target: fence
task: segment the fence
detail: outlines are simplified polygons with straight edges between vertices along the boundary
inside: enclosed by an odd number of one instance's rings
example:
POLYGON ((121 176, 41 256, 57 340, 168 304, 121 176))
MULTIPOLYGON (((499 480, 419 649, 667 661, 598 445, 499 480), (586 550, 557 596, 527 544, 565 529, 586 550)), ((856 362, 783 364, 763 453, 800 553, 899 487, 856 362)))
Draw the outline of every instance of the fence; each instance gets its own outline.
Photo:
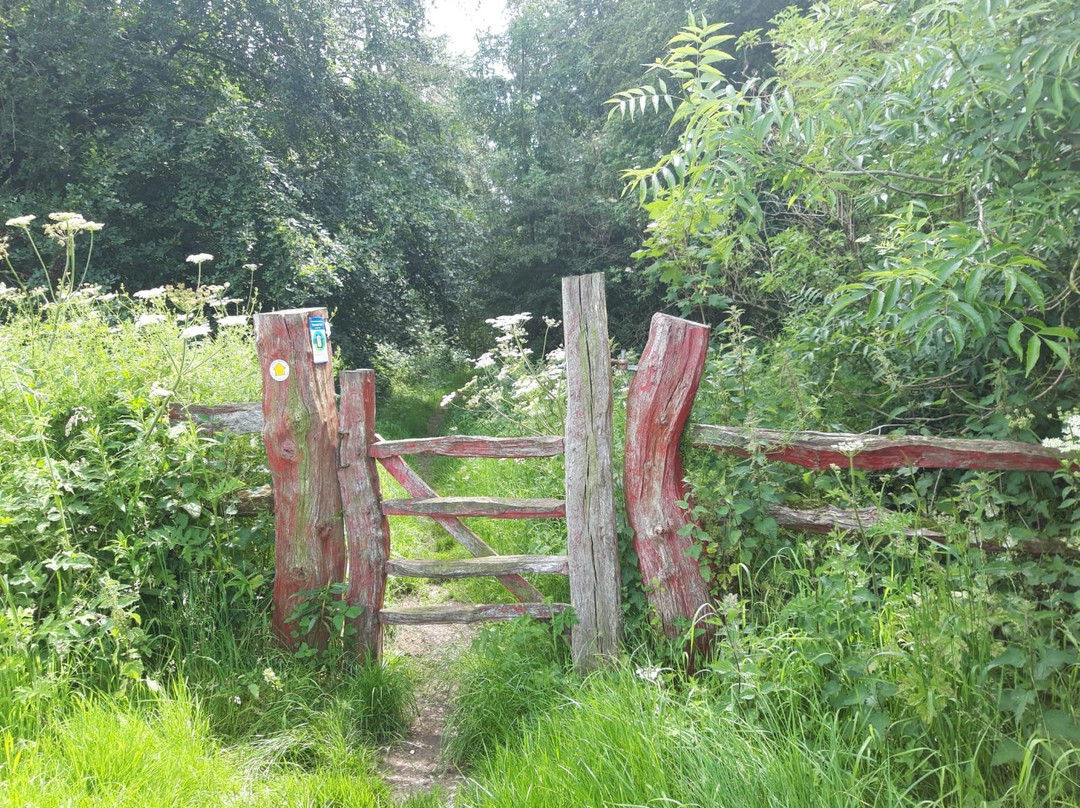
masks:
MULTIPOLYGON (((265 382, 261 418, 250 404, 187 410, 235 431, 262 431, 273 476, 276 528, 275 629, 285 645, 326 645, 326 628, 319 623, 309 635, 298 637, 288 619, 306 593, 348 580, 347 604, 362 607, 352 624, 359 654, 379 656, 383 626, 388 624, 493 620, 529 615, 546 619, 572 605, 578 620, 571 636, 575 663, 582 671, 617 653, 620 639, 619 573, 614 492, 612 395, 603 275, 564 278, 563 295, 568 394, 565 435, 515 439, 464 436, 385 441, 375 434, 375 377, 370 369, 342 373, 340 411, 335 400, 324 309, 305 309, 256 315, 256 341, 265 382), (402 458, 423 453, 462 457, 519 458, 565 455, 565 500, 439 497, 402 458), (382 608, 387 575, 441 578, 497 576, 518 603, 400 609, 382 608), (499 556, 460 520, 474 515, 495 518, 566 518, 568 556, 499 556), (439 523, 475 557, 459 561, 391 558, 387 515, 426 516, 439 523), (527 572, 570 575, 571 604, 542 604, 539 592, 521 576, 527 572), (405 488, 411 499, 385 500, 380 493, 377 462, 405 488)), ((710 329, 703 325, 658 313, 628 393, 623 478, 627 514, 650 606, 669 638, 695 624, 699 646, 708 645, 710 626, 703 618, 711 597, 697 562, 690 556, 689 512, 678 505, 687 495, 678 443, 685 430, 694 445, 743 454, 760 451, 770 460, 821 470, 836 466, 868 470, 904 468, 1057 471, 1065 459, 1057 450, 1019 442, 798 432, 687 424, 706 359, 710 329)), ((769 511, 781 528, 818 532, 858 532, 882 518, 876 509, 849 510, 831 506, 808 511, 776 506, 769 511)), ((1049 542, 1026 542, 1021 550, 1076 555, 1075 550, 1049 542)), ((932 540, 943 535, 921 528, 909 533, 932 540)))
POLYGON ((320 624, 309 636, 297 637, 289 618, 305 593, 348 579, 347 603, 361 608, 352 625, 360 654, 377 657, 381 650, 383 625, 399 623, 468 622, 531 615, 545 618, 572 605, 577 621, 572 630, 572 654, 578 669, 587 669, 618 651, 620 636, 619 578, 613 474, 612 394, 603 275, 564 278, 563 293, 568 400, 565 435, 522 439, 459 436, 383 442, 375 433, 375 379, 372 370, 347 371, 341 375, 341 410, 336 406, 324 309, 304 309, 256 315, 256 345, 263 373, 263 434, 273 478, 277 540, 273 627, 286 646, 303 641, 318 647, 327 643, 326 628, 320 624), (565 500, 437 496, 402 459, 402 455, 430 453, 460 457, 521 458, 565 454, 565 500), (439 578, 496 575, 519 603, 403 609, 383 609, 387 574, 439 578), (498 556, 459 520, 463 517, 566 519, 568 556, 498 556), (432 517, 477 557, 467 561, 391 560, 388 515, 432 517), (569 574, 571 604, 544 604, 522 573, 569 574), (405 487, 412 499, 384 500, 380 494, 377 461, 405 487))

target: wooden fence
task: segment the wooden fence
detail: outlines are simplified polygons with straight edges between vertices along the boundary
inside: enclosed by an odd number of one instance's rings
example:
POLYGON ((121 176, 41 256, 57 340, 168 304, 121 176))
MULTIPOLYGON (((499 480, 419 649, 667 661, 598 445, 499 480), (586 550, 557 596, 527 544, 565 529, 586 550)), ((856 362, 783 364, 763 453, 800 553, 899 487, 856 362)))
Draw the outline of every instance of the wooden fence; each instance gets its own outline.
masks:
POLYGON ((577 668, 585 670, 616 654, 620 643, 620 589, 613 474, 612 391, 603 275, 564 278, 563 293, 568 403, 564 436, 507 439, 465 436, 383 441, 375 433, 375 377, 370 369, 342 373, 340 409, 335 402, 325 309, 304 309, 255 315, 256 343, 263 375, 262 432, 273 478, 277 541, 273 626, 282 642, 293 647, 302 641, 319 648, 328 639, 321 623, 308 636, 299 636, 289 618, 306 594, 348 579, 347 604, 361 609, 350 625, 360 654, 379 657, 384 624, 492 621, 527 615, 548 618, 572 605, 577 620, 572 630, 572 653, 577 668), (440 497, 401 458, 413 454, 438 454, 458 457, 525 458, 565 454, 565 500, 476 497, 440 497), (413 576, 439 579, 495 575, 519 603, 384 609, 386 575, 413 576), (568 556, 499 556, 459 520, 465 517, 566 519, 568 556), (390 558, 389 515, 430 517, 449 531, 475 558, 459 561, 390 558), (526 572, 569 575, 571 604, 543 604, 540 593, 521 576, 526 572), (383 499, 376 464, 380 463, 411 494, 409 499, 383 499))
MULTIPOLYGON (((347 605, 362 607, 351 625, 359 654, 379 657, 383 625, 508 619, 524 615, 548 618, 572 605, 578 619, 571 635, 575 665, 584 671, 617 654, 621 634, 613 459, 612 389, 602 274, 564 279, 563 294, 568 395, 565 435, 525 438, 462 436, 385 441, 375 434, 375 377, 370 369, 342 373, 340 409, 335 401, 324 308, 256 314, 256 341, 265 384, 261 413, 251 405, 186 409, 187 416, 210 418, 220 427, 263 434, 272 473, 277 533, 274 626, 283 644, 324 646, 328 639, 322 623, 302 637, 288 620, 307 593, 348 580, 347 605), (565 500, 478 497, 439 497, 402 458, 414 454, 494 458, 565 456, 565 500), (513 595, 517 603, 387 609, 382 606, 387 575, 444 579, 494 575, 513 595), (478 516, 496 518, 565 518, 569 546, 567 556, 499 556, 460 520, 478 516), (475 557, 458 561, 391 558, 388 515, 432 517, 475 557), (568 574, 571 604, 545 603, 523 573, 568 574), (377 463, 402 485, 411 498, 386 500, 380 493, 377 463)), ((760 451, 770 460, 821 470, 835 466, 868 470, 904 468, 1057 471, 1066 459, 1060 452, 1030 443, 784 431, 687 424, 706 359, 710 329, 700 324, 657 313, 628 395, 623 476, 627 514, 649 603, 667 636, 674 638, 694 624, 699 648, 710 641, 709 590, 690 551, 689 512, 677 504, 688 497, 678 444, 685 431, 693 445, 746 455, 760 451)), ((776 506, 769 511, 781 527, 816 532, 860 532, 886 515, 876 509, 852 510, 831 506, 808 511, 776 506)), ((1077 555, 1062 543, 1029 541, 1020 550, 1077 555)), ((908 532, 931 540, 943 537, 930 528, 908 532)))

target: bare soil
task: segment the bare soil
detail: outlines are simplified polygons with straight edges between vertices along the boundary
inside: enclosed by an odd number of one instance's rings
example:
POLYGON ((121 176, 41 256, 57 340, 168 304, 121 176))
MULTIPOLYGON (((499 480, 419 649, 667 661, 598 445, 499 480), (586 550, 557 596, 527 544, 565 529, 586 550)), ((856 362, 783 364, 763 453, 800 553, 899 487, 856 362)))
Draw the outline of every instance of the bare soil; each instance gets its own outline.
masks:
POLYGON ((397 626, 386 641, 387 653, 412 659, 420 676, 416 693, 418 713, 408 734, 400 741, 384 749, 383 766, 384 776, 396 799, 404 799, 416 794, 440 791, 445 805, 452 805, 455 792, 465 778, 456 768, 445 763, 441 758, 443 735, 451 695, 447 670, 458 655, 468 648, 476 634, 475 626, 441 625, 397 626))

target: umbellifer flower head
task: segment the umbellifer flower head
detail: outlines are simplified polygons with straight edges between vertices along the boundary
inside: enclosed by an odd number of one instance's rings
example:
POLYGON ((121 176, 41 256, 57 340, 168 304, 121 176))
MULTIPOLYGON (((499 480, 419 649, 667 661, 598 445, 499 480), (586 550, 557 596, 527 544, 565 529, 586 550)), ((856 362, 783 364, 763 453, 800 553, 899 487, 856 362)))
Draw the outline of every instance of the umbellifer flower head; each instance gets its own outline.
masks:
POLYGON ((206 253, 199 253, 187 256, 186 262, 201 264, 201 263, 213 260, 214 255, 206 253))
POLYGON ((16 217, 6 220, 6 226, 27 228, 26 227, 37 217, 33 215, 26 215, 22 216, 16 217))

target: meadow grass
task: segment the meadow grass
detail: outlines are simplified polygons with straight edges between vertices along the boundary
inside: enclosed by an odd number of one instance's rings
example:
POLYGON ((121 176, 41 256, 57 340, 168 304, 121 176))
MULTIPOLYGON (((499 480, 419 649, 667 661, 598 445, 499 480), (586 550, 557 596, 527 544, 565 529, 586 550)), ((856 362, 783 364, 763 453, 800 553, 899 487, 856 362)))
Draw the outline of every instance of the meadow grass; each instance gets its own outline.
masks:
POLYGON ((717 808, 758 808, 769 805, 850 808, 869 805, 894 805, 895 787, 879 772, 860 772, 851 765, 854 751, 834 744, 813 748, 766 724, 747 723, 736 714, 715 709, 704 693, 691 687, 677 688, 640 678, 629 669, 595 676, 566 695, 557 705, 541 714, 512 741, 482 761, 459 804, 463 808, 482 808, 511 805, 523 808, 561 808, 565 806, 713 806, 717 808))
POLYGON ((52 718, 34 743, 8 752, 0 782, 0 805, 15 807, 64 808, 72 806, 123 808, 184 808, 227 805, 248 808, 283 806, 302 808, 375 808, 392 804, 386 788, 374 772, 374 756, 366 747, 350 744, 345 727, 329 720, 310 730, 309 745, 317 759, 304 766, 286 758, 269 743, 225 748, 210 730, 210 722, 195 700, 180 686, 168 694, 92 696, 74 700, 64 712, 52 718))

